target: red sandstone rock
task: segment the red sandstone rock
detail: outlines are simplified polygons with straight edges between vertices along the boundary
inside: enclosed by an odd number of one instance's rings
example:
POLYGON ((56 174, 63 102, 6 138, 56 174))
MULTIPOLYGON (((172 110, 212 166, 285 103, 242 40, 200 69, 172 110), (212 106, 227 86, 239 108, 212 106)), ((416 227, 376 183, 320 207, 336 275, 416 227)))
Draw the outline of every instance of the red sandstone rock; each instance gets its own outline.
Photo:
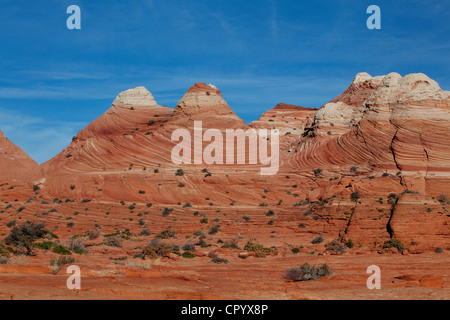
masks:
POLYGON ((28 155, 19 147, 14 144, 0 131, 0 183, 21 179, 25 179, 29 177, 34 173, 39 170, 39 165, 28 155))

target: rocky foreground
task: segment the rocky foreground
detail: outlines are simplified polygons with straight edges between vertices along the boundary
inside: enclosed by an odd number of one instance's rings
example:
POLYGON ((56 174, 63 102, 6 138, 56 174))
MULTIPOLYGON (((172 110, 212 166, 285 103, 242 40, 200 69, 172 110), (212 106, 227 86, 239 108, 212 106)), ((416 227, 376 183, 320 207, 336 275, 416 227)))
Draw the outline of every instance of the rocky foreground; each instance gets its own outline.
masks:
POLYGON ((449 299, 450 198, 450 93, 442 90, 436 82, 421 73, 400 77, 397 73, 376 77, 363 73, 357 75, 347 91, 317 110, 281 103, 247 126, 231 109, 215 86, 199 83, 190 88, 174 109, 159 105, 147 89, 140 87, 119 94, 110 109, 77 134, 60 154, 40 166, 0 133, 0 247, 0 297, 5 299, 50 298, 245 299, 373 299, 449 299), (170 154, 176 143, 171 141, 172 131, 182 128, 192 131, 195 121, 202 121, 204 129, 278 129, 280 133, 280 168, 275 176, 260 175, 261 165, 243 164, 238 165, 174 164, 170 154), (284 270, 306 263, 328 264, 334 273, 317 281, 292 282, 283 278, 284 270), (46 235, 34 240, 31 255, 20 244, 8 242, 7 235, 27 221, 45 224, 46 235), (82 269, 82 290, 71 291, 66 288, 65 267, 50 265, 52 258, 72 257, 82 269), (382 269, 382 291, 367 290, 367 267, 376 264, 382 269))

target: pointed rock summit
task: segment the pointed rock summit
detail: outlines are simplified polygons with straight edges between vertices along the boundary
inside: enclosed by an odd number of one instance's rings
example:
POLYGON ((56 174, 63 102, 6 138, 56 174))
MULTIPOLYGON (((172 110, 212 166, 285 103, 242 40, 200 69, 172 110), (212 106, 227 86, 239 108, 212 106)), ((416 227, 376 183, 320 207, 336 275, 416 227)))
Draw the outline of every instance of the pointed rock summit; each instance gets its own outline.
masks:
POLYGON ((144 106, 158 106, 154 98, 150 92, 145 88, 145 87, 141 86, 136 88, 130 89, 120 93, 116 98, 112 104, 118 106, 121 105, 144 106))
POLYGON ((29 176, 39 170, 39 165, 27 154, 19 147, 14 144, 0 131, 0 182, 25 178, 29 176))
POLYGON ((195 83, 186 93, 178 103, 174 111, 174 115, 175 117, 197 121, 203 121, 208 127, 215 128, 213 127, 220 128, 224 127, 231 128, 243 127, 246 123, 234 113, 223 98, 221 93, 217 87, 213 85, 204 83, 195 83))

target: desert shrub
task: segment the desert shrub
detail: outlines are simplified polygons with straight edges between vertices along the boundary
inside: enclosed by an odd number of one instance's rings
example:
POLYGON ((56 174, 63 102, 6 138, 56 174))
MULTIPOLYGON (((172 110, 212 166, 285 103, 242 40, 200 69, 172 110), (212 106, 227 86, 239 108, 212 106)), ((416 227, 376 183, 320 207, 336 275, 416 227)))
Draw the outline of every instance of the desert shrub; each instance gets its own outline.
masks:
POLYGON ((115 236, 106 237, 104 241, 102 242, 106 245, 112 247, 122 247, 122 243, 121 238, 117 235, 113 235, 115 236))
POLYGON ((85 232, 85 236, 87 236, 89 240, 94 240, 98 238, 100 234, 98 230, 89 230, 85 232))
POLYGON ((339 253, 344 254, 346 251, 346 246, 343 245, 340 241, 336 239, 330 242, 325 245, 326 250, 336 253, 339 253))
POLYGON ((70 255, 72 254, 70 250, 66 247, 62 245, 55 245, 52 250, 52 252, 62 255, 70 255))
POLYGON ((193 207, 192 206, 190 202, 186 202, 183 206, 183 208, 193 207))
POLYGON ((26 209, 26 207, 24 206, 22 206, 18 208, 16 212, 17 213, 19 213, 26 209))
POLYGON ((324 237, 323 239, 322 235, 321 235, 317 237, 312 240, 312 243, 315 244, 319 244, 323 242, 324 241, 324 237))
POLYGON ((190 243, 186 243, 182 248, 183 251, 193 251, 197 250, 195 248, 195 244, 190 243))
POLYGON ((350 170, 350 172, 356 172, 357 171, 357 167, 356 166, 352 166, 350 170))
POLYGON ((150 120, 146 123, 150 126, 153 125, 155 122, 155 120, 150 120))
POLYGON ((46 251, 51 249, 53 245, 53 242, 51 241, 42 241, 44 242, 39 242, 33 243, 33 247, 40 248, 38 249, 44 250, 46 251))
POLYGON ((84 199, 80 202, 83 203, 87 203, 91 202, 91 199, 84 199))
POLYGON ((141 236, 149 236, 151 234, 150 231, 146 228, 145 228, 141 231, 142 232, 138 234, 141 236))
POLYGON ((269 210, 266 214, 266 216, 271 216, 275 215, 275 212, 271 210, 269 210))
POLYGON ((328 265, 324 264, 321 266, 312 266, 305 262, 302 266, 290 269, 285 272, 284 278, 288 280, 299 281, 318 280, 324 276, 329 276, 333 274, 332 270, 328 265))
POLYGON ((74 226, 74 222, 68 222, 67 225, 68 228, 72 228, 74 226))
POLYGON ((5 244, 9 245, 13 245, 25 248, 27 255, 33 255, 32 246, 33 242, 39 239, 44 237, 48 232, 45 228, 45 223, 40 223, 38 224, 28 221, 26 223, 20 226, 14 226, 9 235, 5 239, 5 244))
POLYGON ((300 252, 300 248, 296 247, 293 247, 291 250, 292 253, 297 254, 300 252))
POLYGON ((56 275, 62 268, 65 265, 67 265, 75 262, 75 259, 72 257, 59 257, 51 260, 50 263, 52 274, 56 275))
POLYGON ((437 247, 436 249, 435 247, 435 253, 439 254, 442 253, 443 253, 443 249, 441 247, 437 247))
POLYGON ((73 190, 75 189, 75 185, 70 185, 70 189, 73 190))
POLYGON ((176 234, 175 230, 171 229, 167 229, 169 230, 165 230, 156 235, 156 238, 159 239, 163 239, 174 238, 176 234))
POLYGON ((73 238, 69 240, 68 239, 67 244, 68 248, 72 251, 78 254, 82 254, 87 253, 86 246, 83 239, 82 238, 78 238, 74 239, 73 238))
POLYGON ((230 262, 227 259, 218 257, 216 257, 211 260, 212 263, 220 264, 224 263, 222 264, 227 264, 230 262))
POLYGON ((195 258, 195 256, 192 252, 188 251, 185 251, 182 255, 183 258, 187 259, 191 259, 195 258))
POLYGON ((351 249, 352 248, 354 247, 354 244, 352 240, 350 239, 346 242, 346 246, 351 249))
POLYGON ((144 190, 139 190, 138 193, 140 194, 144 194, 147 192, 144 190))
POLYGON ((264 248, 263 244, 255 243, 252 241, 248 241, 244 247, 244 250, 251 252, 267 252, 271 249, 264 248))
POLYGON ((398 198, 397 194, 393 193, 392 193, 388 195, 388 203, 392 205, 396 202, 398 198))
POLYGON ((11 220, 13 221, 9 221, 6 225, 9 229, 10 228, 14 226, 14 224, 15 226, 17 221, 15 220, 11 220))
POLYGON ((0 257, 2 257, 9 258, 11 253, 14 250, 9 249, 3 242, 0 242, 0 257))
POLYGON ((403 244, 402 244, 400 240, 396 239, 391 239, 384 242, 383 248, 396 248, 400 251, 398 252, 403 252, 404 248, 405 249, 403 244))
POLYGON ((450 202, 447 196, 443 193, 437 197, 437 200, 442 204, 449 204, 450 202))
POLYGON ((184 173, 183 169, 178 169, 176 173, 174 174, 177 176, 183 176, 184 174, 184 173))
POLYGON ((242 217, 244 221, 249 222, 251 219, 252 218, 246 215, 245 215, 242 217))
POLYGON ((164 208, 163 213, 162 211, 162 216, 164 217, 169 215, 174 209, 172 208, 164 208))
POLYGON ((143 249, 142 253, 144 257, 147 257, 151 259, 155 259, 159 257, 167 257, 172 252, 173 248, 174 247, 170 245, 165 243, 160 242, 159 239, 154 239, 143 249))
POLYGON ((211 227, 210 228, 208 232, 208 234, 212 235, 217 234, 219 229, 220 229, 221 226, 220 225, 216 225, 211 227))
POLYGON ((319 176, 322 172, 323 170, 320 168, 318 168, 314 170, 314 172, 315 176, 319 176))
POLYGON ((222 246, 222 248, 237 249, 239 249, 239 247, 236 239, 232 239, 230 240, 226 240, 222 246))
POLYGON ((352 193, 351 193, 350 197, 351 201, 356 202, 360 199, 360 196, 358 192, 356 191, 352 193))
POLYGON ((209 218, 204 217, 206 218, 202 218, 200 221, 201 224, 207 224, 209 220, 207 219, 209 218))

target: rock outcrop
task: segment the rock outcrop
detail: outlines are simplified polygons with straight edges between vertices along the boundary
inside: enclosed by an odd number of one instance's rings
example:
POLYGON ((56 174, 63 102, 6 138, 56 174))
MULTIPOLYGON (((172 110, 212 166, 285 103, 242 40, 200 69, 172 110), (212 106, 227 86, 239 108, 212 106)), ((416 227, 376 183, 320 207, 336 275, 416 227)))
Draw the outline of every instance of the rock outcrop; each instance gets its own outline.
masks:
MULTIPOLYGON (((297 243, 313 234, 325 234, 328 240, 339 239, 344 243, 351 240, 357 245, 366 246, 371 250, 381 250, 386 239, 399 239, 413 251, 427 250, 448 243, 450 221, 445 197, 437 198, 450 187, 450 167, 449 94, 423 73, 404 76, 394 73, 378 78, 364 73, 358 75, 344 93, 317 110, 285 104, 279 104, 248 125, 234 113, 216 86, 198 83, 191 87, 173 109, 158 105, 149 91, 142 87, 122 92, 106 112, 78 133, 68 147, 55 157, 42 165, 40 173, 33 176, 33 181, 39 181, 41 195, 50 199, 66 199, 76 201, 71 210, 79 209, 81 199, 89 199, 100 207, 95 209, 88 223, 99 219, 100 210, 115 210, 121 214, 109 221, 108 227, 122 227, 124 210, 119 201, 153 205, 161 211, 177 206, 173 225, 193 232, 198 229, 199 219, 188 209, 223 218, 222 230, 228 237, 243 233, 250 238, 259 237, 273 244, 268 230, 275 224, 284 243, 297 243), (280 133, 280 157, 278 174, 266 177, 259 174, 261 165, 241 164, 237 165, 194 163, 175 164, 170 155, 175 144, 171 134, 177 129, 184 129, 192 134, 195 121, 202 121, 202 132, 217 128, 222 134, 228 129, 278 129, 280 133), (243 215, 252 215, 250 224, 242 224, 243 215)), ((160 215, 152 216, 152 226, 160 231, 168 226, 160 215)), ((139 226, 130 222, 129 226, 137 234, 139 226)), ((245 156, 246 161, 254 150, 247 148, 245 156)), ((0 190, 5 197, 14 197, 4 189, 0 190)), ((202 150, 210 143, 202 141, 202 150)), ((13 166, 5 162, 2 167, 13 166)))
POLYGON ((39 170, 39 165, 27 154, 19 147, 11 142, 3 133, 4 132, 0 131, 0 183, 2 183, 13 180, 19 180, 28 178, 39 170))

